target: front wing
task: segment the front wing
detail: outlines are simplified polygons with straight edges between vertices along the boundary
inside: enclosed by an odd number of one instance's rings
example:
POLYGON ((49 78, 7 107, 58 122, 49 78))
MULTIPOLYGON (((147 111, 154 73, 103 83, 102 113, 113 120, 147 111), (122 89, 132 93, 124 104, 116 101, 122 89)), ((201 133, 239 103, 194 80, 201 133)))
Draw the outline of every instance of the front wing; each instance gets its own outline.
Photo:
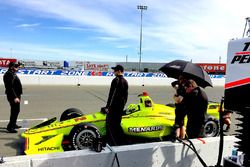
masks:
POLYGON ((38 135, 34 135, 27 137, 25 137, 25 149, 24 151, 26 155, 33 154, 44 154, 58 152, 63 152, 62 143, 64 135, 62 134, 58 134, 56 135, 42 136, 38 135))

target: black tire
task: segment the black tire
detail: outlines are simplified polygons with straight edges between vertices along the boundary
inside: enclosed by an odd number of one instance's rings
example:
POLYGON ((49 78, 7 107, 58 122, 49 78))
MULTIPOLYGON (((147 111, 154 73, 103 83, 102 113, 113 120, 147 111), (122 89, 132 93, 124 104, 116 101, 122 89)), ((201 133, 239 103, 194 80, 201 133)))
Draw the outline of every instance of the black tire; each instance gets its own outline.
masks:
POLYGON ((219 135, 220 129, 219 120, 215 119, 217 118, 212 117, 208 117, 206 121, 205 122, 204 129, 204 133, 205 137, 214 137, 219 135))
POLYGON ((70 119, 82 116, 84 115, 81 110, 80 110, 76 108, 70 108, 66 110, 62 113, 62 114, 60 118, 60 121, 64 121, 70 119))
POLYGON ((100 138, 100 135, 96 128, 89 127, 85 125, 79 125, 73 129, 70 134, 70 140, 73 151, 74 150, 92 149, 93 147, 94 142, 99 138, 100 138))

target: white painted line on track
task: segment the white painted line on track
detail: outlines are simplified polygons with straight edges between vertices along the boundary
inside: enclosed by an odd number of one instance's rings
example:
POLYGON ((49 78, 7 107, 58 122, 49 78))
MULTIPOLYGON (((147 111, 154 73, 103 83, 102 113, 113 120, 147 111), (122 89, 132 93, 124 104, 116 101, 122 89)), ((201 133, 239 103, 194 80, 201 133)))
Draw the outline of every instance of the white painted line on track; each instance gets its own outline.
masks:
MULTIPOLYGON (((49 119, 47 118, 35 118, 33 119, 18 119, 17 122, 28 121, 45 121, 49 119)), ((9 122, 9 120, 0 120, 0 123, 7 122, 9 122)))

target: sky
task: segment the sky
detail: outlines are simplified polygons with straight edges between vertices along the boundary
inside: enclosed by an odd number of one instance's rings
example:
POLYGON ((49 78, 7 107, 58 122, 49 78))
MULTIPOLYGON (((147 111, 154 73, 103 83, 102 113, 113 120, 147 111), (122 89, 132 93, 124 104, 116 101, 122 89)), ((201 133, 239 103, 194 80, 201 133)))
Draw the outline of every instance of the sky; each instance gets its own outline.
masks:
POLYGON ((197 63, 225 63, 227 56, 227 45, 229 40, 242 37, 247 17, 250 17, 250 0, 137 0, 0 0, 0 57, 15 58, 22 60, 93 61, 123 62, 127 61, 132 62, 138 62, 140 57, 140 47, 141 45, 141 62, 168 62, 177 59, 188 60, 197 63), (141 11, 137 9, 137 5, 142 5, 147 6, 147 10, 143 10, 142 16, 142 42, 140 46, 141 11))

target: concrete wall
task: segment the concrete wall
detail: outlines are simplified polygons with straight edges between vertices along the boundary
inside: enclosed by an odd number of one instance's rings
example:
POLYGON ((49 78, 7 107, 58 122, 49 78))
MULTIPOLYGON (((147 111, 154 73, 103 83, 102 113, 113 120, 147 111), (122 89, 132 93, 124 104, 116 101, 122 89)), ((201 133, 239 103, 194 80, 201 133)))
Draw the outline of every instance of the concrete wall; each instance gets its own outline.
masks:
MULTIPOLYGON (((67 76, 47 75, 28 75, 22 74, 24 75, 18 75, 23 85, 75 85, 79 84, 82 85, 110 85, 111 82, 114 77, 112 76, 67 76)), ((140 86, 144 84, 146 86, 153 86, 153 85, 157 86, 166 85, 170 85, 170 83, 175 80, 171 78, 157 77, 126 77, 127 80, 130 86, 140 86)), ((225 78, 212 78, 213 85, 216 86, 224 86, 225 82, 225 78)), ((4 75, 0 74, 0 85, 3 85, 3 76, 4 75)))
MULTIPOLYGON (((100 153, 88 150, 72 151, 67 152, 50 154, 27 156, 6 157, 3 164, 0 164, 0 167, 112 167, 110 166, 116 167, 118 166, 116 161, 114 161, 114 153, 115 151, 118 157, 120 166, 123 167, 192 167, 200 167, 202 166, 200 162, 194 152, 187 147, 180 143, 164 142, 154 142, 156 143, 138 144, 125 146, 113 147, 114 152, 112 152, 109 148, 105 147, 105 149, 100 153)), ((212 165, 216 165, 218 157, 219 144, 219 140, 218 136, 213 138, 204 138, 205 144, 199 140, 195 139, 192 140, 199 154, 208 166, 212 165)), ((227 157, 231 155, 231 151, 235 141, 236 141, 236 138, 232 136, 224 136, 225 143, 224 141, 223 157, 227 157)))

